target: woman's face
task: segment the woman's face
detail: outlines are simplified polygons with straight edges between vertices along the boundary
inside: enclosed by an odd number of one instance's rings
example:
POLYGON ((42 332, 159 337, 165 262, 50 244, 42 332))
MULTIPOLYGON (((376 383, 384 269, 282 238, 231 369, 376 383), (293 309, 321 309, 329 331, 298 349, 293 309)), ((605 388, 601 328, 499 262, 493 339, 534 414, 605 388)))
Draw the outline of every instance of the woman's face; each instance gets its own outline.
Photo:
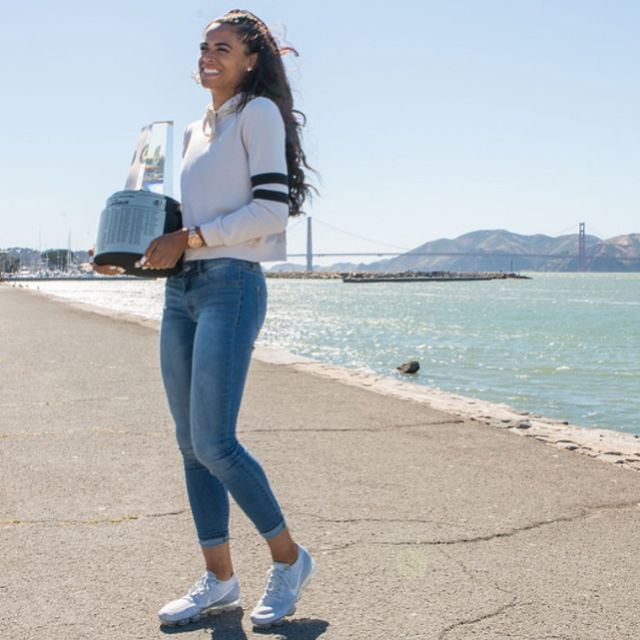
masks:
POLYGON ((201 54, 199 60, 199 74, 202 86, 226 98, 234 95, 248 69, 253 66, 257 57, 255 53, 248 56, 245 45, 241 40, 236 29, 230 25, 213 23, 207 30, 205 34, 205 40, 200 44, 201 54))

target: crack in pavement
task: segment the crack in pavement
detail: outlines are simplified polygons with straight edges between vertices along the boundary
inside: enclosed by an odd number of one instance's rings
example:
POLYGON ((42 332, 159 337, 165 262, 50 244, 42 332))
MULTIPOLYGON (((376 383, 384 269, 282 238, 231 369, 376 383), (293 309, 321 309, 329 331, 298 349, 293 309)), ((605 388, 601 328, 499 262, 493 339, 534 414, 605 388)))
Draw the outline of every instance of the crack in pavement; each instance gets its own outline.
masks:
MULTIPOLYGON (((339 432, 368 432, 372 433, 396 429, 403 429, 435 426, 445 424, 454 424, 463 423, 463 420, 449 420, 445 421, 412 423, 384 426, 373 428, 295 428, 287 429, 273 428, 241 429, 241 433, 247 433, 304 432, 312 433, 317 432, 322 433, 339 432)), ((141 436, 154 435, 165 435, 170 433, 170 429, 164 430, 142 431, 137 432, 104 428, 80 428, 58 431, 14 432, 0 433, 0 439, 71 435, 79 433, 92 433, 141 436)))
POLYGON ((34 407, 45 407, 64 406, 78 404, 88 404, 97 401, 105 401, 110 402, 115 401, 130 402, 131 398, 127 396, 89 396, 60 400, 61 399, 41 400, 34 400, 28 403, 2 402, 0 399, 0 404, 5 408, 24 409, 25 404, 34 407))
POLYGON ((521 533, 560 523, 569 523, 587 518, 596 513, 607 511, 612 511, 638 509, 640 505, 637 499, 632 502, 602 505, 583 510, 578 514, 571 516, 563 516, 553 519, 536 522, 506 531, 479 536, 446 540, 400 541, 390 542, 386 541, 352 542, 337 546, 323 549, 325 553, 337 552, 353 546, 361 545, 394 546, 444 546, 492 541, 493 540, 513 537, 521 533))
MULTIPOLYGON (((438 551, 446 558, 453 563, 457 564, 461 569, 464 574, 468 577, 470 581, 480 586, 484 586, 478 578, 476 572, 471 571, 462 560, 453 557, 448 554, 440 547, 438 551)), ((485 582, 489 582, 496 590, 512 597, 515 597, 513 593, 501 587, 493 581, 487 578, 485 582)))
POLYGON ((354 518, 346 518, 338 519, 328 518, 314 514, 296 511, 292 511, 291 515, 311 518, 323 522, 329 523, 344 524, 364 522, 397 523, 442 524, 444 524, 436 520, 421 518, 374 518, 370 517, 354 518))
POLYGON ((80 433, 91 433, 117 435, 147 436, 150 435, 165 435, 169 431, 144 431, 134 432, 130 431, 104 428, 81 428, 77 429, 71 429, 59 431, 14 432, 4 433, 0 434, 0 439, 15 438, 22 438, 36 437, 72 435, 80 433))
POLYGON ((513 598, 510 602, 496 610, 475 618, 454 623, 442 630, 438 636, 438 640, 442 640, 452 631, 459 627, 476 624, 483 621, 500 615, 505 611, 517 605, 517 598, 513 598))
POLYGON ((382 432, 394 429, 404 429, 420 427, 426 427, 455 424, 462 424, 466 421, 462 419, 449 419, 449 420, 403 424, 396 424, 384 426, 368 428, 364 427, 360 428, 267 428, 241 429, 241 433, 268 433, 283 432, 287 433, 294 432, 306 432, 311 433, 315 432, 326 433, 340 433, 344 432, 348 433, 353 432, 353 433, 364 432, 369 433, 382 432))
POLYGON ((518 640, 519 637, 521 640, 575 640, 575 636, 559 635, 555 634, 553 635, 547 635, 541 636, 537 635, 532 639, 532 636, 524 636, 520 635, 516 636, 509 636, 513 640, 518 640))
POLYGON ((120 524, 125 522, 146 519, 176 516, 188 513, 188 508, 176 511, 159 513, 132 515, 126 515, 115 518, 92 519, 86 520, 54 520, 34 519, 28 520, 12 519, 0 521, 0 526, 14 526, 40 524, 51 526, 63 527, 104 524, 120 524))

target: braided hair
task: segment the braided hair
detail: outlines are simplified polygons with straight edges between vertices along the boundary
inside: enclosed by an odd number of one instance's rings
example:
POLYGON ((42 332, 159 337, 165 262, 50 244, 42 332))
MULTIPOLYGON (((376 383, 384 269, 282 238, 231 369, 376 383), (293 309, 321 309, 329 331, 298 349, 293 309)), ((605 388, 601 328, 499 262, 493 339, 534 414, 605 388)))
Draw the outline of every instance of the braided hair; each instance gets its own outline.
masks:
POLYGON ((301 144, 301 129, 306 123, 306 118, 303 113, 293 108, 293 97, 281 56, 287 53, 298 55, 294 48, 288 47, 280 48, 266 24, 252 13, 246 10, 234 9, 209 23, 204 32, 215 24, 230 25, 236 29, 249 54, 257 54, 257 59, 251 70, 246 73, 238 89, 242 96, 238 109, 242 110, 250 99, 257 96, 263 96, 272 100, 278 107, 285 125, 285 146, 288 177, 289 199, 289 216, 295 216, 302 213, 302 206, 306 199, 311 197, 314 188, 306 182, 305 168, 311 170, 301 144))

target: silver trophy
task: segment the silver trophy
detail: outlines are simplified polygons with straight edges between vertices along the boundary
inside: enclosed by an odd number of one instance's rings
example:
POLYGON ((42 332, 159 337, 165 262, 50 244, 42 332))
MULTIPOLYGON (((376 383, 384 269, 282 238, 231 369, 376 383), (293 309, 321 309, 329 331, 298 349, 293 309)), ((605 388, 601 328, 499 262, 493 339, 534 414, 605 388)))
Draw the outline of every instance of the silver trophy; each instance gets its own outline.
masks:
POLYGON ((135 266, 155 237, 178 230, 182 227, 180 204, 170 196, 172 192, 173 125, 171 121, 153 122, 141 130, 124 189, 109 197, 100 218, 94 261, 97 265, 111 265, 123 267, 126 274, 147 277, 165 277, 181 270, 181 262, 169 270, 144 270, 135 266))

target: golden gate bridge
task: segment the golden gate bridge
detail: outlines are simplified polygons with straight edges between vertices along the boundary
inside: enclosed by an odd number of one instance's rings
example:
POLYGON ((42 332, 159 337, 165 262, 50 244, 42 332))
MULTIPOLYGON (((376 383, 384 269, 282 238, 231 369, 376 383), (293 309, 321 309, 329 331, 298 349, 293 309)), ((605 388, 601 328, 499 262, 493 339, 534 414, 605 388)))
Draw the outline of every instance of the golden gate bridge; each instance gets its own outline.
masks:
MULTIPOLYGON (((585 222, 580 222, 577 243, 577 253, 531 253, 476 251, 463 252, 421 251, 408 250, 391 252, 382 251, 341 253, 327 252, 313 253, 312 228, 312 218, 308 217, 307 222, 306 253, 289 253, 287 258, 306 258, 306 271, 311 272, 313 268, 313 258, 340 257, 395 257, 403 255, 412 256, 445 257, 470 257, 515 258, 570 259, 577 260, 578 271, 585 271, 589 260, 586 245, 586 226, 585 222)), ((638 259, 621 257, 616 259, 622 261, 634 261, 638 259)))

